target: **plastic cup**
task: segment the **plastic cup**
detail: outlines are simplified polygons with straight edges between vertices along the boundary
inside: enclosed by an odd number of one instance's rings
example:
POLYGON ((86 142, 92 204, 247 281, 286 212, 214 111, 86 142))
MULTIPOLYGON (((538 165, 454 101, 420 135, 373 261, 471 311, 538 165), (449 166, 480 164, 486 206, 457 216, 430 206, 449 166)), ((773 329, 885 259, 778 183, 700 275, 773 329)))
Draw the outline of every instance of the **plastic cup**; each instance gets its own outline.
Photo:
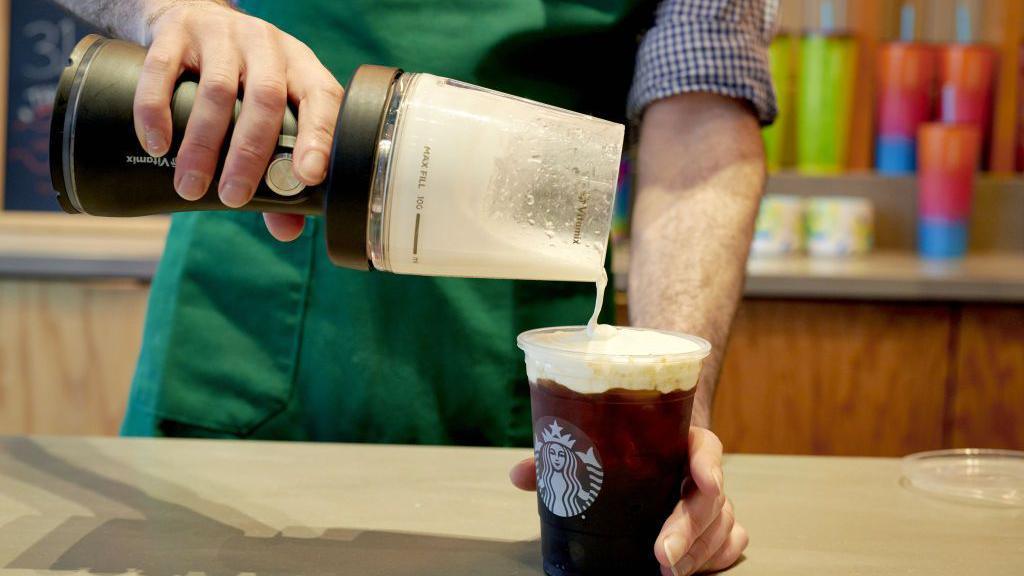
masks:
POLYGON ((916 136, 919 125, 932 119, 933 95, 937 69, 936 50, 927 44, 898 42, 882 45, 878 57, 878 132, 876 142, 876 168, 882 173, 897 174, 914 172, 916 168, 916 136))
POLYGON ((842 257, 863 255, 869 252, 873 246, 874 228, 874 207, 872 202, 866 198, 847 196, 829 196, 808 199, 805 204, 805 211, 808 254, 814 257, 842 257))
POLYGON ((755 227, 755 232, 752 247, 752 254, 757 257, 790 255, 801 251, 804 246, 804 201, 803 197, 770 194, 765 196, 760 205, 755 227))
POLYGON ((857 58, 857 42, 853 36, 812 34, 801 39, 800 52, 800 76, 796 118, 797 146, 797 168, 806 173, 839 173, 847 167, 852 113, 852 105, 857 58))
POLYGON ((923 257, 940 259, 961 257, 966 252, 968 226, 972 201, 974 179, 981 147, 980 129, 974 124, 951 124, 932 123, 923 125, 919 131, 918 213, 919 217, 918 244, 923 257))
MULTIPOLYGON (((942 47, 940 59, 940 91, 939 118, 943 123, 974 124, 979 128, 982 139, 986 139, 990 128, 992 113, 993 82, 998 55, 995 50, 987 46, 975 44, 953 44, 942 47)), ((984 155, 979 152, 978 163, 982 161, 984 155)))
POLYGON ((617 190, 615 194, 611 227, 612 242, 621 242, 627 240, 629 236, 629 219, 631 211, 631 200, 634 181, 633 163, 628 156, 624 156, 620 163, 617 190))
MULTIPOLYGON (((1024 171, 1024 90, 1018 89, 1017 118, 1016 167, 1016 171, 1024 171)), ((1018 60, 1019 64, 1018 73, 1018 86, 1024 86, 1024 42, 1018 47, 1018 60)))
POLYGON ((795 77, 794 46, 797 39, 787 34, 780 34, 772 41, 769 51, 770 72, 775 89, 778 112, 775 122, 762 130, 765 146, 766 162, 769 169, 774 171, 793 163, 793 118, 794 106, 793 97, 795 77))
POLYGON ((517 344, 524 350, 530 384, 544 571, 551 576, 643 574, 652 576, 661 573, 654 552, 654 543, 663 524, 679 500, 681 485, 688 476, 688 433, 691 411, 702 361, 710 352, 710 343, 694 336, 624 327, 632 336, 666 338, 684 345, 678 353, 596 352, 566 345, 566 338, 586 338, 583 326, 538 329, 520 334, 517 344))

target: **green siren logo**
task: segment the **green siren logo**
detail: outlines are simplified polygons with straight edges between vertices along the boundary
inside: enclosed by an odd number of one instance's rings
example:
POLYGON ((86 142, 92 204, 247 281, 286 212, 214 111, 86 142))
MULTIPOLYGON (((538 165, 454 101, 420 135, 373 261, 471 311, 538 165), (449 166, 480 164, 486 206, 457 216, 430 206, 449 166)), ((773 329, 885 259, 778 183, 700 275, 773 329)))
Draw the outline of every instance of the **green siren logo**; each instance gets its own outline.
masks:
POLYGON ((603 480, 603 469, 595 448, 589 438, 573 424, 551 418, 541 418, 537 422, 534 430, 542 430, 540 438, 535 435, 535 456, 538 492, 541 500, 549 511, 556 516, 568 518, 582 514, 594 503, 600 491, 603 480))

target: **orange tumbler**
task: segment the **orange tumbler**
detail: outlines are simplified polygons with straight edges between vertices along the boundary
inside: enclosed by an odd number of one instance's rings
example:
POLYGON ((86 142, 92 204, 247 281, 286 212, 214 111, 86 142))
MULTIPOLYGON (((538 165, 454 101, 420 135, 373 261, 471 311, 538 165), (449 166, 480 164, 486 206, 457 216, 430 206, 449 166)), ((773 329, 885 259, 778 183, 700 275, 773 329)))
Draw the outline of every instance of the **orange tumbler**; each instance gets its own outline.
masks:
POLYGON ((916 167, 915 141, 919 125, 932 119, 933 96, 937 74, 937 56, 935 48, 927 44, 907 42, 895 42, 881 46, 878 55, 878 68, 876 168, 883 173, 896 173, 913 172, 916 167))
POLYGON ((996 51, 990 47, 978 44, 951 44, 943 47, 940 58, 940 111, 939 118, 945 123, 967 123, 976 125, 979 129, 982 139, 983 149, 988 139, 992 113, 993 84, 998 55, 996 51))

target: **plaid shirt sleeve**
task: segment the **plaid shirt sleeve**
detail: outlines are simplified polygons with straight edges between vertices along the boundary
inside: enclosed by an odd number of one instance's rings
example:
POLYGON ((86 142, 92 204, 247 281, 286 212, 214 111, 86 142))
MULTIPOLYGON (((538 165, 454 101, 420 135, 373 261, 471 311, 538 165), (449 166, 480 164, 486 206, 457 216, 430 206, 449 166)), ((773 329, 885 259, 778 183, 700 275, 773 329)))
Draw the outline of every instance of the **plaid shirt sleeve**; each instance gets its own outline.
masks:
POLYGON ((631 120, 638 121, 647 105, 656 100, 687 92, 709 92, 749 101, 763 125, 771 124, 777 113, 776 102, 769 70, 768 47, 774 34, 779 0, 662 0, 657 9, 654 25, 645 35, 638 50, 635 72, 628 103, 628 115, 631 120))

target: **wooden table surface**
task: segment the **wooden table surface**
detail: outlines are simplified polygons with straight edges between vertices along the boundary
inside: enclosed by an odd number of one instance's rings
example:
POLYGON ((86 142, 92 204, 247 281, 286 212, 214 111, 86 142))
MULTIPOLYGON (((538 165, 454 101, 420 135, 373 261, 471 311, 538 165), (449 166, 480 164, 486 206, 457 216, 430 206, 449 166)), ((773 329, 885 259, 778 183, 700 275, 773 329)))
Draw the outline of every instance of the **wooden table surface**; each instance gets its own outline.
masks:
MULTIPOLYGON (((516 491, 507 481, 507 468, 528 454, 526 450, 177 440, 66 438, 0 438, 0 570, 3 574, 130 573, 154 576, 181 574, 234 575, 240 573, 390 575, 539 575, 538 519, 533 495, 516 491)), ((899 460, 804 457, 732 456, 726 462, 726 487, 753 539, 744 560, 728 574, 769 576, 889 574, 1018 576, 1024 573, 1024 511, 937 500, 900 485, 899 460)))

